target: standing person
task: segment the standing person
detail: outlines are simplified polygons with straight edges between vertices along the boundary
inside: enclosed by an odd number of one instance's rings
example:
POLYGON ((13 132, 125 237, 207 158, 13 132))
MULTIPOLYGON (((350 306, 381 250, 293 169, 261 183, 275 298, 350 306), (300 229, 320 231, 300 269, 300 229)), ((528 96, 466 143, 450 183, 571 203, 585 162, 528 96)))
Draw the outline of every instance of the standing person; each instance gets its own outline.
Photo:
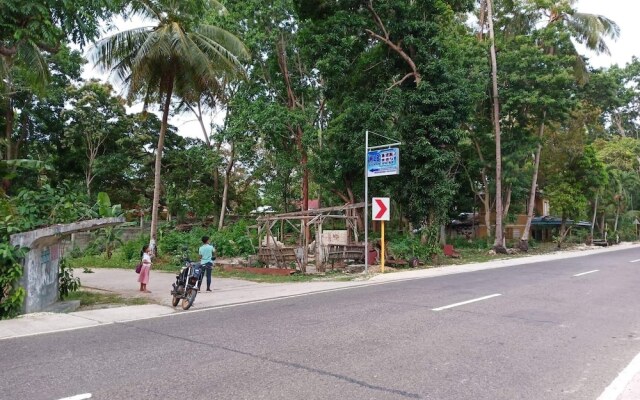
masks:
POLYGON ((147 289, 147 285, 149 280, 149 274, 152 262, 151 261, 151 256, 152 250, 150 246, 147 244, 142 247, 141 255, 142 261, 142 265, 139 276, 138 281, 140 284, 140 291, 146 293, 152 293, 147 289))
POLYGON ((215 248, 209 242, 209 236, 203 236, 201 240, 203 244, 199 249, 199 254, 201 258, 200 262, 206 273, 207 287, 206 291, 211 293, 211 277, 213 266, 213 262, 215 259, 215 248))

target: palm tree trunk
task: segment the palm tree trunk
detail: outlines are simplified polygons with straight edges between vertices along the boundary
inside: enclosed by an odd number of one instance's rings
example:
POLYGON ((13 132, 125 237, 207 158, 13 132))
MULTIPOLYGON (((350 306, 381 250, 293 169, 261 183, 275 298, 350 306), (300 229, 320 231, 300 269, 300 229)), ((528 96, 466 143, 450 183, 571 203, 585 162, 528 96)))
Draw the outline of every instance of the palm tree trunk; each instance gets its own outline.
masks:
POLYGON ((528 251, 528 243, 532 221, 535 205, 536 192, 542 146, 542 140, 544 133, 546 115, 546 111, 544 111, 539 130, 539 139, 540 141, 537 146, 534 162, 534 168, 530 192, 527 216, 525 227, 520 240, 519 249, 523 251, 528 251))
POLYGON ((150 232, 150 246, 155 254, 156 252, 157 235, 158 221, 158 212, 160 196, 161 180, 161 164, 165 137, 168 125, 168 118, 172 95, 173 89, 173 78, 170 78, 167 88, 163 111, 161 126, 156 153, 154 177, 154 189, 152 207, 152 218, 150 232))
POLYGON ((502 178, 501 151, 500 107, 498 94, 497 73, 497 62, 493 21, 493 5, 491 0, 487 0, 487 18, 489 27, 490 43, 491 41, 490 51, 492 78, 493 117, 495 134, 496 162, 496 193, 495 197, 496 209, 496 221, 494 250, 499 253, 505 253, 503 234, 503 229, 502 178))
POLYGON ((12 148, 12 137, 14 122, 14 115, 13 104, 11 99, 11 95, 7 95, 7 99, 5 103, 5 129, 6 151, 3 157, 7 160, 11 160, 13 151, 12 148))
POLYGON ((235 160, 235 141, 231 141, 231 150, 227 167, 225 171, 223 192, 221 205, 220 216, 218 224, 218 230, 222 229, 224 222, 226 208, 228 196, 228 191, 230 183, 231 174, 235 160))
POLYGON ((596 221, 598 204, 598 194, 596 193, 594 209, 591 227, 590 232, 590 240, 589 244, 592 244, 594 237, 594 230, 596 221))

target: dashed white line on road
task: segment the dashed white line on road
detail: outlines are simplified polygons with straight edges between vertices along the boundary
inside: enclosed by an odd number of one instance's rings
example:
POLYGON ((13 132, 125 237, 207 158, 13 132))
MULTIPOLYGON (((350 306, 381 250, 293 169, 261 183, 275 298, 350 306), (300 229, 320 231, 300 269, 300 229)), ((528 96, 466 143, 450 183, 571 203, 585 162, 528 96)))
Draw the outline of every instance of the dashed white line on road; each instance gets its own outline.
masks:
POLYGON ((593 271, 589 271, 581 273, 579 273, 572 276, 577 277, 593 273, 598 272, 600 271, 598 270, 591 270, 593 271))
POLYGON ((629 261, 631 263, 633 263, 640 262, 640 259, 638 259, 629 261))
POLYGON ((494 294, 486 296, 470 300, 449 305, 437 308, 432 309, 432 311, 440 311, 451 308, 467 304, 484 300, 499 296, 501 296, 501 294, 494 294))
POLYGON ((85 394, 81 394, 73 396, 60 399, 61 400, 84 400, 89 399, 93 396, 92 395, 91 393, 83 393, 85 394))

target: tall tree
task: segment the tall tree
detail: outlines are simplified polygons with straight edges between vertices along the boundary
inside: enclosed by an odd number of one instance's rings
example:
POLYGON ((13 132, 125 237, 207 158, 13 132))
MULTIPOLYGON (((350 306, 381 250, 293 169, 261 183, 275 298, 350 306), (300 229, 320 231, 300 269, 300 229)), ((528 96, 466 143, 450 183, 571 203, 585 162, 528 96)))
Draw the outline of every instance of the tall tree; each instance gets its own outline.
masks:
POLYGON ((46 56, 59 52, 70 41, 81 47, 98 36, 101 21, 110 17, 120 6, 121 0, 71 1, 49 0, 5 0, 0 3, 0 97, 2 101, 0 108, 4 109, 6 150, 4 154, 7 160, 16 156, 13 147, 14 104, 13 97, 20 85, 30 88, 42 90, 49 77, 49 70, 46 56), (16 81, 16 69, 24 68, 28 73, 23 75, 16 81))
POLYGON ((488 28, 489 30, 491 71, 492 85, 492 99, 493 117, 495 141, 495 158, 496 162, 495 167, 496 178, 495 183, 496 190, 495 194, 496 210, 496 217, 495 240, 493 248, 497 252, 503 253, 507 251, 504 246, 503 217, 502 188, 502 161, 500 108, 500 104, 498 88, 498 71, 494 28, 492 0, 486 0, 488 28))
POLYGON ((91 196, 92 183, 96 175, 96 165, 101 155, 105 153, 105 144, 109 137, 118 133, 128 130, 128 120, 125 114, 124 103, 122 99, 112 96, 112 89, 110 85, 105 85, 96 81, 92 81, 77 89, 73 89, 69 101, 69 109, 64 111, 62 116, 65 121, 65 135, 63 140, 69 148, 77 150, 85 156, 80 162, 83 169, 87 195, 91 196))
POLYGON ((248 57, 248 51, 240 40, 228 31, 216 26, 199 23, 203 15, 212 12, 226 12, 225 8, 215 0, 204 0, 187 2, 174 0, 134 0, 129 7, 129 14, 154 22, 153 26, 133 29, 117 33, 98 42, 93 53, 94 62, 109 70, 113 70, 128 86, 130 99, 143 93, 146 101, 156 94, 162 110, 162 122, 156 152, 151 231, 151 245, 155 248, 158 222, 158 210, 160 202, 162 155, 172 97, 178 97, 203 90, 213 83, 222 74, 240 74, 242 70, 241 60, 248 57))

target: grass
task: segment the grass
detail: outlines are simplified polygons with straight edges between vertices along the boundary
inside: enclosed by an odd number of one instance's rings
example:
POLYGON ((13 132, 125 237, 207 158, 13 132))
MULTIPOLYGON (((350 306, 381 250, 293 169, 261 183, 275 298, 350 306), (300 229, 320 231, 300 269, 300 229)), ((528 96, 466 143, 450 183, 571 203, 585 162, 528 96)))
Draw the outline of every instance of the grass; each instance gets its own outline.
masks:
POLYGON ((80 291, 71 292, 64 300, 80 300, 80 310, 86 309, 105 308, 108 306, 118 306, 141 305, 149 303, 147 299, 142 297, 133 297, 131 298, 123 297, 117 294, 111 293, 106 293, 84 290, 78 290, 80 291))
MULTIPOLYGON (((105 268, 128 269, 135 269, 136 264, 140 261, 136 260, 126 260, 117 250, 113 255, 111 259, 107 259, 105 255, 87 255, 75 258, 70 258, 68 261, 70 266, 74 268, 105 268)), ((169 255, 154 259, 153 267, 155 270, 168 271, 175 271, 179 269, 179 265, 173 257, 169 255)))
MULTIPOLYGON (((456 251, 461 254, 461 258, 451 258, 440 255, 426 263, 420 268, 427 268, 474 263, 479 263, 502 259, 510 259, 540 254, 545 254, 557 251, 556 243, 536 243, 535 247, 531 247, 527 253, 518 252, 514 254, 490 254, 488 248, 468 247, 456 247, 456 251)), ((237 271, 230 272, 214 269, 214 276, 221 278, 228 278, 241 279, 255 282, 272 283, 306 282, 323 280, 338 281, 350 281, 357 278, 357 274, 348 274, 338 270, 331 270, 322 275, 307 275, 297 272, 289 276, 273 275, 266 275, 237 271)), ((137 261, 126 260, 119 248, 114 253, 113 257, 108 261, 104 255, 89 255, 69 259, 69 264, 74 268, 111 268, 134 269, 137 261)), ((175 272, 180 269, 180 264, 176 258, 170 255, 167 255, 154 259, 153 270, 175 272)), ((411 269, 408 267, 389 268, 389 272, 411 269)), ((567 243, 563 246, 563 250, 568 250, 577 245, 567 243)))
POLYGON ((290 275, 269 275, 257 274, 239 271, 225 271, 215 270, 213 275, 216 277, 225 278, 230 278, 247 280, 255 282, 268 283, 281 283, 308 282, 321 280, 340 281, 350 281, 356 278, 356 275, 350 274, 346 274, 340 271, 329 271, 320 276, 316 275, 306 275, 299 272, 296 272, 290 275))

